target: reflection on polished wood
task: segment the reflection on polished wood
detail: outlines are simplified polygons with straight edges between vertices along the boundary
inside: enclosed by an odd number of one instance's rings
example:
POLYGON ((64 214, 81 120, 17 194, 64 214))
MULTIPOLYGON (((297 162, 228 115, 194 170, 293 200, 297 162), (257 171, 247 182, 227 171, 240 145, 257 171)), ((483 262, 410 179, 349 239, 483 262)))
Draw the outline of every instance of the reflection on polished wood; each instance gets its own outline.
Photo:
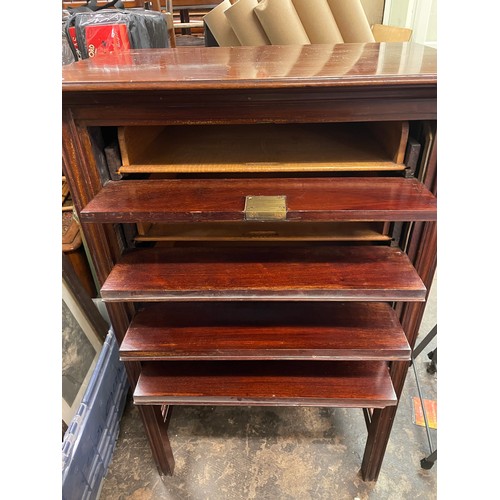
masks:
MULTIPOLYGON (((139 151, 152 136, 150 126, 189 126, 192 130, 190 145, 196 147, 196 127, 273 124, 393 123, 399 121, 435 130, 437 115, 436 50, 410 42, 326 45, 144 50, 71 64, 63 67, 63 151, 76 211, 82 220, 82 209, 106 191, 101 152, 93 131, 112 132, 121 127, 147 128, 134 144, 139 151)), ((336 243, 242 242, 219 242, 160 243, 164 248, 149 248, 122 255, 123 243, 115 229, 121 221, 139 216, 142 235, 159 231, 187 232, 196 226, 208 229, 213 222, 196 223, 188 205, 200 202, 191 194, 167 214, 173 217, 166 226, 154 205, 167 206, 157 190, 149 209, 144 201, 140 212, 126 214, 127 202, 114 206, 106 213, 95 213, 101 222, 116 218, 112 224, 94 223, 92 211, 82 224, 89 248, 117 338, 122 341, 138 304, 150 300, 183 308, 222 305, 233 299, 235 309, 248 300, 263 306, 293 301, 292 307, 305 302, 411 302, 395 309, 410 347, 414 346, 425 304, 424 300, 436 265, 436 225, 426 217, 435 217, 435 207, 426 215, 414 205, 404 216, 405 207, 384 207, 395 217, 411 221, 411 232, 401 240, 405 253, 385 242, 336 243)), ((148 405, 157 401, 162 405, 185 388, 193 392, 179 395, 192 403, 226 403, 234 397, 261 404, 325 404, 376 407, 394 403, 401 394, 409 362, 392 360, 388 374, 386 359, 394 359, 388 348, 383 361, 348 361, 340 371, 339 361, 294 360, 287 364, 270 362, 269 379, 260 377, 263 361, 252 360, 246 372, 240 362, 217 361, 220 377, 214 380, 201 361, 125 361, 132 388, 137 384, 144 364, 142 392, 137 392, 139 406, 156 464, 164 475, 173 473, 173 458, 160 408, 148 405), (182 385, 171 390, 163 385, 172 368, 182 385), (284 394, 291 379, 297 382, 291 393, 284 394), (349 401, 334 391, 344 386, 349 401), (373 391, 378 379, 383 381, 383 391, 373 391), (320 374, 318 370, 332 368, 332 372, 320 374), (236 373, 240 381, 231 387, 236 373)), ((377 480, 397 407, 389 406, 372 412, 361 470, 363 481, 377 480)), ((436 140, 425 146, 424 164, 416 167, 422 185, 436 194, 436 140)), ((378 139, 393 145, 386 152, 393 163, 402 164, 403 136, 381 128, 378 139)), ((398 239, 399 223, 370 222, 370 230, 398 239)), ((221 195, 218 206, 212 203, 211 214, 228 210, 234 216, 236 205, 221 195)), ((176 336, 183 354, 194 355, 196 339, 176 336)), ((354 174, 371 181, 384 175, 402 182, 402 172, 354 174)), ((358 215, 373 217, 380 207, 380 198, 373 206, 357 205, 358 215)), ((342 217, 342 207, 330 208, 313 222, 323 224, 332 208, 342 217)), ((197 174, 198 180, 221 179, 224 174, 197 174)), ((231 174, 232 178, 248 182, 250 174, 231 174)), ((278 174, 251 174, 272 181, 278 174)), ((324 181, 327 173, 306 174, 324 181)), ((297 183, 307 176, 303 173, 294 173, 297 183)), ((181 174, 183 180, 193 180, 194 174, 181 174)), ((316 216, 325 204, 318 200, 316 216)), ((260 347, 273 340, 260 338, 260 347)), ((358 201, 373 199, 368 196, 357 196, 358 201)), ((207 351, 213 347, 207 337, 207 351)), ((160 174, 164 180, 173 174, 160 174)), ((268 232, 255 237, 273 236, 268 232)))
POLYGON ((367 361, 361 362, 335 361, 294 361, 246 361, 200 362, 178 361, 144 363, 134 394, 134 403, 139 404, 252 405, 291 406, 297 405, 306 406, 380 408, 397 404, 397 399, 393 389, 386 362, 367 361))
POLYGON ((188 179, 128 181, 110 181, 102 190, 81 212, 81 220, 97 222, 215 222, 242 221, 245 217, 245 196, 286 196, 287 222, 370 221, 436 220, 437 200, 417 179, 393 178, 345 178, 215 179, 188 179))
POLYGON ((380 360, 409 360, 410 348, 393 308, 388 303, 317 302, 298 302, 294 303, 282 302, 263 303, 259 302, 184 302, 146 305, 134 318, 120 347, 120 355, 123 360, 238 360, 249 359, 380 360))
POLYGON ((398 300, 421 301, 425 299, 426 289, 405 254, 395 247, 379 246, 348 246, 312 247, 305 245, 286 247, 225 247, 149 248, 130 251, 115 265, 101 289, 101 295, 104 301, 126 301, 213 300, 300 300, 393 301, 398 300))
POLYGON ((89 125, 106 126, 139 125, 143 126, 281 123, 317 123, 364 122, 436 119, 436 49, 409 43, 369 44, 239 47, 230 48, 212 47, 142 50, 74 63, 63 67, 63 104, 71 107, 73 120, 89 125))
POLYGON ((291 50, 280 46, 240 47, 226 48, 195 47, 158 50, 135 50, 125 54, 117 53, 83 61, 63 67, 63 87, 65 91, 112 90, 134 89, 138 90, 193 89, 216 83, 217 87, 277 87, 281 88, 302 86, 307 82, 303 79, 315 77, 314 86, 329 86, 370 85, 377 83, 386 85, 402 83, 436 84, 436 52, 434 48, 402 43, 367 43, 363 44, 311 45, 300 47, 299 56, 294 52, 295 59, 290 67, 283 58, 291 50), (379 66, 384 68, 383 74, 378 73, 379 66), (318 69, 318 59, 323 65, 318 69), (250 80, 247 75, 255 75, 250 80))

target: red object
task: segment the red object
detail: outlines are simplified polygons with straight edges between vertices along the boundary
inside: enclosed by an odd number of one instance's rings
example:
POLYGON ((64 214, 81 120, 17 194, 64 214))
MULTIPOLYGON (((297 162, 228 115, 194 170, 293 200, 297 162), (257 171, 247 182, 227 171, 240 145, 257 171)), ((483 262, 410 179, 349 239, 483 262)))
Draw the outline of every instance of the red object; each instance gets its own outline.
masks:
POLYGON ((130 50, 130 44, 127 27, 125 24, 112 24, 110 25, 92 25, 85 28, 87 47, 88 54, 90 58, 102 55, 130 50))
POLYGON ((69 33, 72 41, 74 45, 74 47, 78 49, 77 41, 76 36, 76 31, 75 27, 70 27, 69 29, 69 33))
POLYGON ((78 57, 82 56, 81 55, 79 50, 78 47, 76 35, 76 29, 75 27, 71 27, 69 28, 69 32, 71 39, 71 40, 78 54, 78 57))

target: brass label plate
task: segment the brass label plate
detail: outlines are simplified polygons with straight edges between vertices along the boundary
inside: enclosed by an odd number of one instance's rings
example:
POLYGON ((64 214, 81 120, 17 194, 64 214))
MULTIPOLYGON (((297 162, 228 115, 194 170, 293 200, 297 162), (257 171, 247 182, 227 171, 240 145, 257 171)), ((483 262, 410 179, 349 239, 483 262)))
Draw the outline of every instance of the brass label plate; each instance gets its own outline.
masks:
POLYGON ((286 204, 286 195, 266 196, 251 196, 246 196, 245 203, 245 219, 250 220, 269 221, 286 220, 287 211, 286 204))

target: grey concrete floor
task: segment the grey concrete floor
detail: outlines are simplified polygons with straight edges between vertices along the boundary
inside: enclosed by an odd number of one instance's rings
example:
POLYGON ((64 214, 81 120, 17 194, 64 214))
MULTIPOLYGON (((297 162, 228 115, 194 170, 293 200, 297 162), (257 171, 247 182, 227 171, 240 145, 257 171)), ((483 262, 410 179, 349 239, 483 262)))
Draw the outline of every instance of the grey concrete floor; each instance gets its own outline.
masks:
MULTIPOLYGON (((430 453, 426 430, 413 422, 413 397, 418 397, 414 373, 410 367, 381 471, 377 482, 363 482, 359 473, 366 437, 366 428, 361 409, 238 407, 175 407, 170 424, 169 433, 176 463, 174 476, 161 478, 154 464, 138 412, 129 399, 122 419, 120 432, 112 460, 102 486, 100 500, 182 500, 238 500, 249 499, 298 500, 321 499, 384 500, 437 499, 437 461, 429 471, 421 468, 420 461, 430 453)), ((426 370, 430 363, 427 354, 437 346, 435 338, 417 359, 415 365, 424 398, 437 400, 437 374, 429 374, 426 370)), ((435 278, 417 343, 436 325, 436 298, 437 280, 435 278)), ((437 446, 437 431, 430 430, 433 446, 437 446)))

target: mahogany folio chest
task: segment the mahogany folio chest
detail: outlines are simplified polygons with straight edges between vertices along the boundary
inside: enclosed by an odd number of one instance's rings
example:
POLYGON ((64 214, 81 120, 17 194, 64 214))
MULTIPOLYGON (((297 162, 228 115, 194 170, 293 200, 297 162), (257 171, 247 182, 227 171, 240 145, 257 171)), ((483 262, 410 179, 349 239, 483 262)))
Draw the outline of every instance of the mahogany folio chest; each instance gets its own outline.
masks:
POLYGON ((159 472, 171 475, 175 466, 167 432, 170 411, 174 405, 244 405, 350 407, 363 409, 367 427, 366 447, 360 467, 364 480, 377 480, 436 265, 436 50, 411 43, 357 44, 144 50, 82 61, 63 68, 63 165, 100 288, 99 292, 106 305, 159 472))

